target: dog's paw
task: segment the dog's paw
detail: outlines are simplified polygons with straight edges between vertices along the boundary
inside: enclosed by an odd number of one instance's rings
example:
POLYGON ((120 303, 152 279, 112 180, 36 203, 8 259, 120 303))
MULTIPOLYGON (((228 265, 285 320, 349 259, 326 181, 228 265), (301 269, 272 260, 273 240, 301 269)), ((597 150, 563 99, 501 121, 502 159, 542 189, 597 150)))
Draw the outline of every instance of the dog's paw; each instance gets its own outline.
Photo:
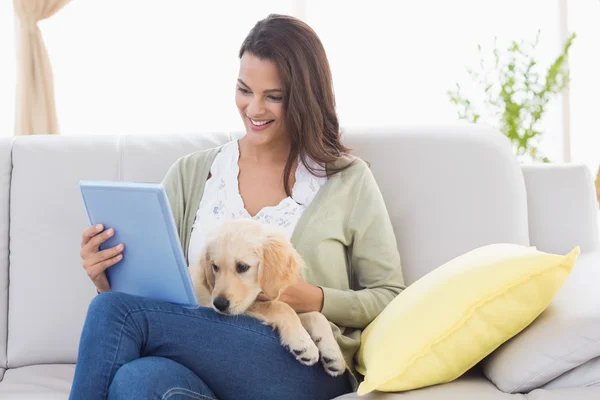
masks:
POLYGON ((288 349, 291 353, 301 364, 309 366, 314 365, 319 359, 319 350, 308 334, 304 329, 291 332, 286 335, 282 335, 281 339, 282 345, 288 349))
POLYGON ((320 360, 326 372, 330 375, 334 377, 341 375, 345 372, 347 365, 339 346, 333 337, 329 338, 323 338, 316 343, 320 352, 320 360))

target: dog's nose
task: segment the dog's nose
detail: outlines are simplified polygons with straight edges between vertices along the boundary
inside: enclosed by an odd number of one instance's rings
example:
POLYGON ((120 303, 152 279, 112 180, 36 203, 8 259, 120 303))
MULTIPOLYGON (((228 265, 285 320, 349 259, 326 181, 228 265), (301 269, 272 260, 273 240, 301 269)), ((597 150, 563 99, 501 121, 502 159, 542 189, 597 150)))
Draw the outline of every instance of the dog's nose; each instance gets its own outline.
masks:
POLYGON ((223 312, 228 309, 230 304, 229 300, 224 297, 221 296, 214 298, 213 303, 214 305, 218 310, 223 312))

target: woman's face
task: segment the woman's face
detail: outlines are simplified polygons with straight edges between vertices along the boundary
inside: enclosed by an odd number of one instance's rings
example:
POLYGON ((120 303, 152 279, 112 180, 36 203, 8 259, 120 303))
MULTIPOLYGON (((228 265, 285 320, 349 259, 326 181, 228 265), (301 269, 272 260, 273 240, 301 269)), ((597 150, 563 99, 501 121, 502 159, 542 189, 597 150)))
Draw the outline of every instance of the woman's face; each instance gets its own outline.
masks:
POLYGON ((275 64, 269 60, 262 60, 247 51, 240 60, 240 68, 236 88, 236 104, 245 126, 246 134, 246 140, 250 140, 255 144, 264 144, 282 139, 284 134, 283 129, 283 87, 275 64))

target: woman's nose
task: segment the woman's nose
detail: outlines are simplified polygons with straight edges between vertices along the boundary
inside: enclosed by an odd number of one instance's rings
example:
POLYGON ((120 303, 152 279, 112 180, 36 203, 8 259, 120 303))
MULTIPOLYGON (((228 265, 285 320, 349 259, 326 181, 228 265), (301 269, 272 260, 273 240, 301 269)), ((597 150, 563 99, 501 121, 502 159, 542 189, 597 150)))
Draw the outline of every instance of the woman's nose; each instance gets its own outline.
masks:
POLYGON ((262 115, 263 111, 263 106, 261 101, 255 97, 250 101, 250 102, 247 108, 247 115, 250 117, 258 117, 262 115))

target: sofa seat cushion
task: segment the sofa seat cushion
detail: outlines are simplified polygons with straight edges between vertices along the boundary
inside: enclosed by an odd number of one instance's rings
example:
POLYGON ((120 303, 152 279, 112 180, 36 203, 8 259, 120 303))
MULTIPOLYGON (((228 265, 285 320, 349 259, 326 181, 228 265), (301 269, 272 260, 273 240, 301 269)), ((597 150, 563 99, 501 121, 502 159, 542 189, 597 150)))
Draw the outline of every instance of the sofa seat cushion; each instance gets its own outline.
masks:
POLYGON ((36 400, 40 399, 49 400, 67 400, 69 395, 75 369, 75 364, 45 364, 28 366, 6 370, 3 380, 0 383, 0 399, 23 400, 36 400))
POLYGON ((596 400, 600 399, 600 386, 593 387, 587 387, 567 389, 551 390, 537 389, 527 394, 527 400, 596 400))
MULTIPOLYGON (((597 290, 600 285, 600 252, 581 253, 568 279, 545 311, 526 329, 504 344, 483 361, 483 372, 501 390, 508 393, 527 393, 546 384, 561 375, 595 358, 600 356, 600 297, 597 290)), ((582 371, 574 371, 571 377, 579 372, 586 373, 582 371)))

